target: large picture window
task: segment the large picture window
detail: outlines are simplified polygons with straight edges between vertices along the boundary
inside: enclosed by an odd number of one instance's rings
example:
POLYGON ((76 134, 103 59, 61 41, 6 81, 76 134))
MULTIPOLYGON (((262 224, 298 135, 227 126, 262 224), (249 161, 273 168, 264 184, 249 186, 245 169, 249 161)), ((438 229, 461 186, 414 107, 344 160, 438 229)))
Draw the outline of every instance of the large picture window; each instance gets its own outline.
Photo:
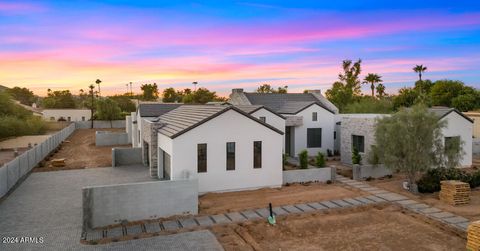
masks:
POLYGON ((197 147, 197 165, 198 173, 202 173, 207 172, 207 144, 198 144, 197 147))
POLYGON ((322 147, 322 129, 320 128, 308 128, 307 131, 307 147, 310 148, 318 148, 322 147))
POLYGON ((227 142, 226 147, 226 155, 227 159, 226 164, 226 170, 235 170, 235 142, 227 142))
POLYGON ((254 168, 261 168, 262 164, 262 142, 260 141, 254 141, 254 168))
POLYGON ((358 152, 364 152, 364 136, 354 135, 352 135, 352 152, 354 148, 358 150, 358 152))

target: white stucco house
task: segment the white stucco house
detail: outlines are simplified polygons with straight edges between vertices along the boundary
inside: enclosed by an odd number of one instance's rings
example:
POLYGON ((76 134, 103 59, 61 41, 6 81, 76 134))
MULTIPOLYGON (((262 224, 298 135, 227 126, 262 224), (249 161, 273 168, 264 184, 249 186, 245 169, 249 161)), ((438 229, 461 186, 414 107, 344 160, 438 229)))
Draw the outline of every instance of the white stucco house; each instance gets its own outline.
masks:
POLYGON ((91 116, 91 111, 88 109, 44 109, 42 112, 42 116, 44 120, 51 121, 86 121, 90 120, 91 116))
POLYGON ((319 90, 313 90, 306 93, 287 93, 283 94, 275 93, 254 93, 244 92, 243 89, 233 89, 228 102, 236 106, 249 105, 261 105, 278 114, 285 118, 284 141, 284 151, 287 155, 296 156, 303 150, 307 150, 310 156, 316 155, 319 152, 327 153, 328 150, 334 151, 336 134, 335 129, 335 116, 338 112, 338 109, 322 95, 319 90))
POLYGON ((278 187, 282 185, 282 148, 283 132, 277 128, 263 121, 260 117, 275 119, 281 116, 269 114, 268 110, 250 107, 247 112, 247 107, 238 108, 230 105, 182 105, 154 119, 143 119, 142 126, 142 137, 144 152, 144 163, 150 166, 152 176, 167 180, 198 179, 199 193, 252 189, 264 187, 278 187))
MULTIPOLYGON (((341 132, 340 134, 341 140, 340 146, 341 150, 341 161, 347 164, 351 164, 352 148, 357 148, 364 162, 367 160, 372 145, 375 145, 375 127, 376 119, 390 115, 382 114, 339 114, 336 120, 340 122, 341 132)), ((459 137, 463 144, 464 155, 460 162, 461 167, 470 167, 472 164, 472 146, 473 124, 473 120, 454 108, 438 107, 433 107, 428 110, 437 115, 440 121, 446 121, 446 126, 442 130, 442 134, 444 138, 444 142, 450 138, 455 137, 459 137)))

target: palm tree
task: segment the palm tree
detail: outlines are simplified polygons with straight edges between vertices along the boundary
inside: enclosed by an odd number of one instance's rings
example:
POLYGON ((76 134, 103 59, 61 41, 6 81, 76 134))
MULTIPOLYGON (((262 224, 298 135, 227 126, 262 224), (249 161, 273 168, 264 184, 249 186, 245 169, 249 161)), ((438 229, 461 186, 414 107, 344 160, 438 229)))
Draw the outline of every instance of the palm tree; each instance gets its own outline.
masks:
POLYGON ((100 87, 100 83, 103 82, 99 79, 98 78, 95 82, 98 86, 98 95, 101 96, 100 87))
POLYGON ((90 85, 89 86, 90 91, 89 92, 91 96, 91 102, 90 106, 91 114, 91 128, 93 129, 94 112, 94 90, 95 86, 92 84, 90 85))
POLYGON ((385 86, 383 84, 379 83, 376 87, 377 95, 379 97, 383 97, 385 94, 385 86))
POLYGON ((383 82, 380 75, 375 74, 371 73, 369 73, 364 79, 364 83, 370 83, 371 85, 372 97, 374 97, 375 85, 375 84, 383 82))
POLYGON ((416 65, 413 69, 413 71, 419 74, 419 79, 421 82, 422 78, 422 73, 426 71, 427 69, 427 67, 422 65, 416 65))

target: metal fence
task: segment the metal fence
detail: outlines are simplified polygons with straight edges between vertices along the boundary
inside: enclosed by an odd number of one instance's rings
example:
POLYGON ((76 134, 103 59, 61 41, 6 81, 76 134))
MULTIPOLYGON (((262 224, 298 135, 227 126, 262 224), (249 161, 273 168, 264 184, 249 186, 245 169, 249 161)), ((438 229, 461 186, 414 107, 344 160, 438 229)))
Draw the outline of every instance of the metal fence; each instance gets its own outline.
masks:
POLYGON ((75 131, 75 124, 73 123, 67 127, 52 135, 47 139, 41 143, 24 152, 13 160, 0 167, 0 198, 7 194, 17 183, 18 181, 28 173, 56 148, 68 137, 75 131))

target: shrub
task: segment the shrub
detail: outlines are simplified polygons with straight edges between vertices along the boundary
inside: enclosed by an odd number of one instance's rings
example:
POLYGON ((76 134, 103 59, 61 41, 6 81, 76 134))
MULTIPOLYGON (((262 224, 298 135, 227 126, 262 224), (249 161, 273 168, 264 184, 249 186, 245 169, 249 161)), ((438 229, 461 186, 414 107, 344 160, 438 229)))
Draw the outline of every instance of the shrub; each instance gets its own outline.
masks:
POLYGON ((331 180, 327 180, 326 183, 327 184, 332 184, 332 181, 331 180))
POLYGON ((368 163, 374 166, 378 166, 376 165, 380 164, 380 160, 379 156, 378 151, 375 145, 373 145, 372 144, 371 149, 368 155, 368 160, 367 158, 368 163))
POLYGON ((300 167, 303 169, 307 169, 308 167, 308 152, 305 150, 304 150, 300 152, 298 156, 299 156, 300 167))
POLYGON ((441 190, 440 182, 443 180, 459 180, 463 182, 469 183, 472 188, 476 187, 480 185, 480 171, 470 174, 460 169, 454 168, 444 168, 443 167, 439 168, 431 169, 424 174, 417 182, 419 192, 424 193, 431 193, 436 192, 441 190))
POLYGON ((319 152, 316 157, 316 159, 315 163, 317 167, 322 168, 320 167, 325 167, 325 158, 323 153, 319 152))
POLYGON ((352 164, 359 164, 360 166, 362 159, 362 158, 357 149, 355 148, 354 147, 352 154, 352 164))
POLYGON ((327 156, 329 157, 333 157, 333 154, 331 150, 329 149, 327 149, 327 156))

